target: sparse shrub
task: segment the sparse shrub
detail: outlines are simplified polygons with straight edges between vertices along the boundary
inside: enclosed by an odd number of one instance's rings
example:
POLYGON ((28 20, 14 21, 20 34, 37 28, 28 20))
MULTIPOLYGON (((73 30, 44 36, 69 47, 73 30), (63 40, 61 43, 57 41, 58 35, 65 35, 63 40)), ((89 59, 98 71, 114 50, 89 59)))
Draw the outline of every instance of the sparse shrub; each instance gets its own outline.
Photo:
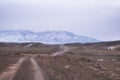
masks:
POLYGON ((92 62, 92 60, 86 57, 82 57, 78 60, 89 62, 92 62))
POLYGON ((21 56, 21 54, 19 53, 14 53, 14 55, 21 56))
POLYGON ((118 61, 120 61, 120 57, 119 57, 115 59, 118 61))
POLYGON ((70 51, 66 52, 66 54, 74 55, 74 53, 70 51))

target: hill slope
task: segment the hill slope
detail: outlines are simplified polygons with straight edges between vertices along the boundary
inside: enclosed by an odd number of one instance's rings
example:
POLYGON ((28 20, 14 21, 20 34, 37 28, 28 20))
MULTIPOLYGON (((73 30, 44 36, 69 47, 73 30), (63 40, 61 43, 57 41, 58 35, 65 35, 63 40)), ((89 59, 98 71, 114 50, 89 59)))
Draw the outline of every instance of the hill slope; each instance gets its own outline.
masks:
POLYGON ((99 41, 93 38, 88 38, 90 37, 76 35, 72 33, 65 31, 53 31, 39 32, 35 32, 23 30, 18 30, 14 31, 0 31, 0 42, 40 42, 48 44, 53 44, 68 43, 86 43, 93 42, 97 42, 99 41))

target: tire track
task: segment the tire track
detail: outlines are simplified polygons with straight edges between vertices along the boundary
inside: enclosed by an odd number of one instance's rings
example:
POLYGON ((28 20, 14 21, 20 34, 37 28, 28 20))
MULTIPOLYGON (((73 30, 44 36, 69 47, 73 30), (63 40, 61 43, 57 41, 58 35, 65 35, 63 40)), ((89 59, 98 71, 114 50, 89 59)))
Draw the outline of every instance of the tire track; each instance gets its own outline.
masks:
POLYGON ((13 80, 34 80, 33 76, 34 78, 33 73, 33 68, 31 63, 30 58, 28 55, 27 57, 23 62, 21 66, 17 72, 16 73, 15 78, 14 76, 13 80))
POLYGON ((45 80, 45 79, 41 70, 37 63, 34 59, 35 58, 30 58, 31 62, 33 66, 34 74, 33 73, 34 77, 34 80, 45 80))
POLYGON ((0 75, 0 80, 12 80, 14 77, 16 73, 22 64, 25 58, 20 58, 18 62, 11 66, 9 66, 7 70, 0 75))

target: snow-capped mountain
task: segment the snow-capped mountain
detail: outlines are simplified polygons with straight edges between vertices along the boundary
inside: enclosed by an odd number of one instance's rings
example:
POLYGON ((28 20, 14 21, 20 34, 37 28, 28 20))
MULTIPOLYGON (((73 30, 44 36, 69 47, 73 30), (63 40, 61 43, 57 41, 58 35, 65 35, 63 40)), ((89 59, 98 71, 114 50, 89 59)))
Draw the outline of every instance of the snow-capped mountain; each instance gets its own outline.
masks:
POLYGON ((0 42, 20 42, 18 43, 23 42, 39 42, 49 44, 56 44, 71 43, 85 43, 94 42, 98 42, 98 40, 96 40, 96 39, 83 36, 76 35, 72 33, 65 31, 51 31, 39 32, 35 32, 23 30, 18 30, 14 31, 0 31, 0 42))

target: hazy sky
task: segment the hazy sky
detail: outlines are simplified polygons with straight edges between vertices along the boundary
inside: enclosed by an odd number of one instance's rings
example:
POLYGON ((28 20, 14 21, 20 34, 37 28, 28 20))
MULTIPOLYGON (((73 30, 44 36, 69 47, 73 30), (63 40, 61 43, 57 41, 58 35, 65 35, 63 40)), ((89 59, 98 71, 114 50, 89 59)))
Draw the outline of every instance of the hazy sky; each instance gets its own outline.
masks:
POLYGON ((18 29, 26 30, 39 31, 56 30, 60 30, 69 31, 79 35, 83 35, 96 38, 100 40, 120 40, 120 0, 0 0, 0 30, 20 30, 18 29))

